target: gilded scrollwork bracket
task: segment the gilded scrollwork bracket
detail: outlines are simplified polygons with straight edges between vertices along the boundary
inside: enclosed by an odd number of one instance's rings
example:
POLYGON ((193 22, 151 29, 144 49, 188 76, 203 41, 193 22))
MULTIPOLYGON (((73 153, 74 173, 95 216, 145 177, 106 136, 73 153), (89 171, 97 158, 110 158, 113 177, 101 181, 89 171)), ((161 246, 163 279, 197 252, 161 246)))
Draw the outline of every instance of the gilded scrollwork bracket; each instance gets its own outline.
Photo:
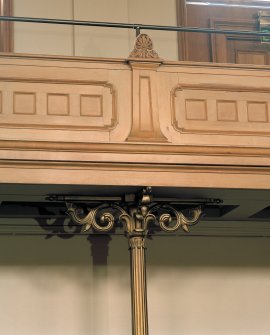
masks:
POLYGON ((88 213, 84 213, 81 208, 75 204, 70 202, 66 202, 67 209, 67 213, 74 223, 84 226, 84 231, 102 232, 106 233, 113 230, 116 226, 117 223, 123 226, 124 231, 128 237, 137 236, 144 237, 148 235, 150 224, 158 225, 160 229, 166 232, 175 232, 181 228, 186 232, 189 231, 188 226, 196 224, 199 220, 203 213, 203 209, 201 205, 198 205, 193 208, 189 209, 190 214, 188 217, 181 211, 170 204, 165 203, 159 204, 154 201, 152 195, 152 191, 150 187, 145 187, 140 194, 137 195, 133 201, 129 202, 104 203, 94 208, 90 208, 88 213))

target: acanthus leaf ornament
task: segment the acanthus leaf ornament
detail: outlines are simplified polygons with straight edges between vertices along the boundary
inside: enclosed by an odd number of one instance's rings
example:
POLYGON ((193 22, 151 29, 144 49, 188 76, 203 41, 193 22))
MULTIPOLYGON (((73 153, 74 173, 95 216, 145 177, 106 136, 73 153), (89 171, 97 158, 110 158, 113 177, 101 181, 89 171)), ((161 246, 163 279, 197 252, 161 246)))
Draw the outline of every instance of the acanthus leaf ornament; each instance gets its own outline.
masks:
POLYGON ((114 222, 115 220, 113 215, 109 212, 102 213, 99 219, 100 223, 104 224, 106 225, 99 225, 97 221, 97 217, 101 212, 103 210, 109 206, 107 205, 101 205, 95 208, 91 209, 90 210, 88 214, 83 217, 82 216, 80 212, 80 208, 79 208, 72 203, 67 202, 66 204, 67 208, 67 213, 76 224, 83 225, 84 227, 84 232, 85 232, 92 228, 92 229, 97 231, 100 232, 107 232, 112 230, 114 226, 114 222))
MULTIPOLYGON (((196 224, 202 215, 203 213, 201 206, 191 209, 191 214, 189 218, 185 216, 182 212, 177 210, 171 206, 169 205, 163 205, 163 209, 167 211, 166 212, 160 215, 158 219, 159 225, 162 230, 166 232, 173 232, 177 231, 180 227, 186 232, 189 232, 188 226, 196 224), (171 226, 169 226, 172 222, 173 221, 173 217, 172 216, 176 217, 175 218, 175 224, 171 226)), ((153 211, 157 210, 158 212, 161 208, 160 206, 156 206, 151 210, 153 211)))
POLYGON ((129 214, 119 206, 112 206, 118 209, 120 213, 119 220, 123 225, 126 233, 129 237, 134 236, 143 236, 147 235, 148 231, 148 227, 151 221, 155 221, 156 219, 154 215, 149 213, 149 206, 151 202, 151 188, 148 187, 143 189, 141 197, 137 203, 138 204, 131 204, 128 209, 129 214))
POLYGON ((142 193, 138 199, 128 203, 105 203, 94 208, 90 208, 87 214, 73 203, 67 202, 67 212, 75 224, 84 225, 84 231, 87 231, 91 229, 98 232, 108 232, 114 229, 117 222, 123 226, 124 230, 128 237, 137 236, 141 236, 142 237, 148 235, 149 226, 152 224, 157 224, 164 232, 175 232, 181 228, 186 232, 189 232, 188 226, 196 224, 203 214, 202 207, 198 206, 190 209, 190 215, 186 216, 182 211, 169 204, 158 204, 152 201, 151 188, 148 187, 143 189, 142 193))
POLYGON ((141 34, 137 37, 133 51, 130 53, 129 58, 134 58, 153 59, 159 59, 159 55, 158 54, 153 48, 153 43, 150 37, 146 34, 141 34))

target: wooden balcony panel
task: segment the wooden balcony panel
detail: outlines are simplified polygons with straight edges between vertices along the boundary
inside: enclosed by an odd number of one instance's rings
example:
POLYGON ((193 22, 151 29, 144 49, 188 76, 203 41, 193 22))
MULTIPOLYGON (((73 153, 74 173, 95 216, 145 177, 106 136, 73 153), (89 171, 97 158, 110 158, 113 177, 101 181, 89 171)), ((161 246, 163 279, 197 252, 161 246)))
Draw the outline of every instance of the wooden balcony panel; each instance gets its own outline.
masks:
POLYGON ((270 93, 269 66, 222 65, 182 62, 167 62, 159 60, 130 60, 34 56, 2 54, 0 60, 0 163, 2 183, 45 183, 113 185, 155 185, 160 186, 270 188, 270 163, 270 93))

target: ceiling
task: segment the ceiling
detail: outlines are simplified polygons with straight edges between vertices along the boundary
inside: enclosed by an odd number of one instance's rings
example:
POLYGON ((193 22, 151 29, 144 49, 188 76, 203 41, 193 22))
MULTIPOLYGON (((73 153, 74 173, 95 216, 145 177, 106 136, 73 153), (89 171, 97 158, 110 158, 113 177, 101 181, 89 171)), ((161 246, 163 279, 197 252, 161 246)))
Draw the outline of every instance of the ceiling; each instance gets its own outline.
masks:
MULTIPOLYGON (((80 227, 72 227, 67 224, 66 208, 64 201, 49 201, 48 196, 54 195, 75 196, 100 197, 115 197, 121 199, 124 195, 138 193, 143 188, 130 186, 104 186, 54 185, 0 184, 0 234, 25 235, 37 234, 41 235, 51 233, 50 228, 56 235, 60 231, 63 236, 81 233, 80 227)), ((270 237, 270 190, 214 189, 200 188, 152 187, 153 201, 168 199, 180 208, 188 206, 179 204, 196 198, 195 202, 203 202, 207 199, 221 199, 223 203, 217 204, 209 203, 205 204, 205 215, 196 226, 190 228, 190 233, 178 232, 171 235, 196 236, 226 236, 230 237, 237 236, 270 237)), ((114 232, 123 235, 123 231, 119 228, 114 232)), ((166 234, 156 230, 155 234, 166 234)))

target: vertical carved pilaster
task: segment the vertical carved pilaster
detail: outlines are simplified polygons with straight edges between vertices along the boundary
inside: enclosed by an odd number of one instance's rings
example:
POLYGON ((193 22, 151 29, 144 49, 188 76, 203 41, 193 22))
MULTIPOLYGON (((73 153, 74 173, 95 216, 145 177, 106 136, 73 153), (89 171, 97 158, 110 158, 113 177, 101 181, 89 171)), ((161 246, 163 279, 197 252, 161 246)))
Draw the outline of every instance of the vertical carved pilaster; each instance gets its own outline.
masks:
POLYGON ((147 297, 146 274, 145 251, 145 237, 140 237, 134 236, 129 238, 130 253, 131 265, 131 287, 132 309, 132 329, 133 335, 148 335, 148 324, 147 301, 147 297))
MULTIPOLYGON (((13 52, 13 24, 14 23, 10 22, 1 21, 0 24, 0 51, 3 52, 13 52)), ((13 14, 13 0, 0 0, 0 15, 3 16, 12 16, 13 14)))
POLYGON ((130 133, 127 139, 128 141, 151 142, 166 142, 168 141, 161 131, 159 119, 158 101, 157 82, 157 69, 160 63, 144 63, 129 61, 132 68, 132 100, 133 98, 132 107, 132 125, 130 133))
POLYGON ((149 36, 145 34, 140 34, 137 39, 133 50, 129 57, 129 63, 132 69, 132 125, 130 133, 127 139, 128 141, 167 142, 167 138, 163 134, 160 128, 158 104, 157 79, 157 70, 162 62, 157 53, 153 49, 153 43, 149 36))

